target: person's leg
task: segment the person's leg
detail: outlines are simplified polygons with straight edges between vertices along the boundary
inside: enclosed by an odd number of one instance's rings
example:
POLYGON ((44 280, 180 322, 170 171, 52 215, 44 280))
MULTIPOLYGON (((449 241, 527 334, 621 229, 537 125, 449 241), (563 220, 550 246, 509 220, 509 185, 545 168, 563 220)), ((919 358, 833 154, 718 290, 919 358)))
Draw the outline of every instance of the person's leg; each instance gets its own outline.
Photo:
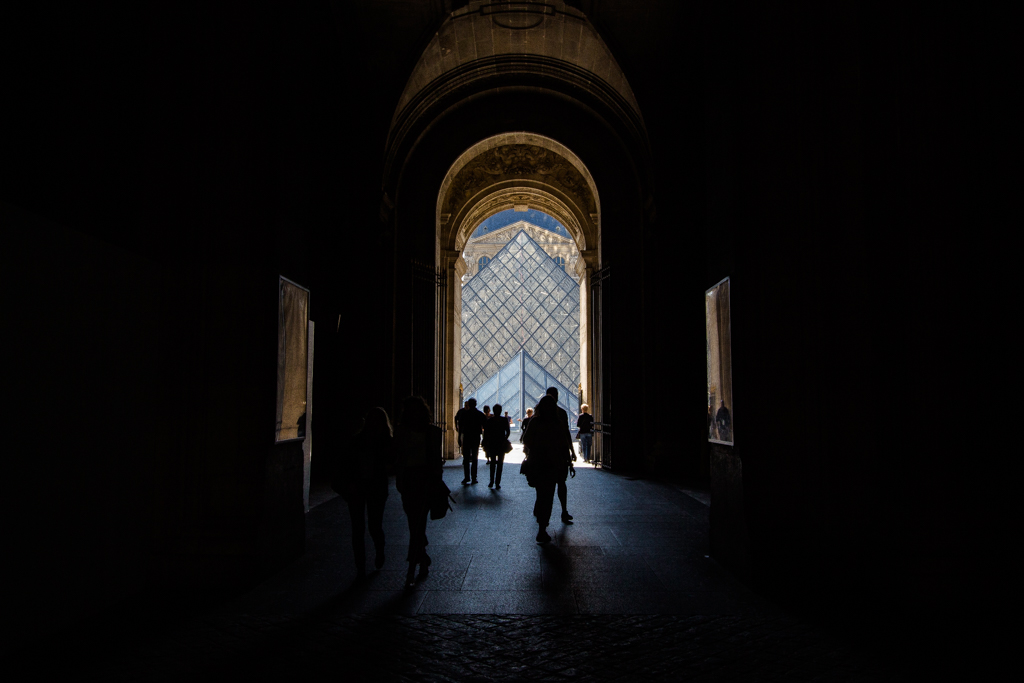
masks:
POLYGON ((536 492, 536 498, 535 513, 539 529, 537 539, 540 543, 551 539, 546 532, 546 528, 550 521, 550 515, 552 507, 555 487, 555 482, 551 481, 539 482, 535 485, 536 492))
POLYGON ((384 558, 385 537, 383 529, 382 523, 387 496, 385 492, 385 495, 377 495, 367 500, 368 523, 370 535, 374 543, 375 549, 375 566, 378 570, 384 565, 384 558))
POLYGON ((407 556, 408 568, 406 580, 408 587, 415 584, 415 569, 420 560, 423 546, 422 537, 425 530, 425 518, 420 522, 420 506, 418 496, 411 492, 402 496, 403 509, 406 514, 410 537, 407 556))
POLYGON ((471 468, 471 459, 475 458, 475 452, 472 446, 472 438, 468 435, 460 435, 461 440, 461 450, 463 458, 464 480, 460 483, 465 484, 470 482, 471 468))
POLYGON ((500 486, 503 468, 503 463, 505 454, 502 450, 497 456, 496 471, 494 478, 495 487, 500 489, 500 486))
POLYGON ((567 512, 567 486, 565 480, 557 481, 557 493, 561 506, 561 519, 563 523, 571 523, 573 516, 567 512))
POLYGON ((480 442, 480 436, 469 438, 472 450, 471 471, 472 476, 471 479, 472 483, 477 483, 478 475, 478 465, 480 442))
POLYGON ((429 543, 426 534, 426 528, 429 515, 430 506, 428 501, 424 499, 421 505, 418 526, 420 538, 420 553, 419 557, 420 571, 420 576, 424 578, 427 574, 427 567, 429 567, 432 561, 426 551, 426 547, 429 543))
POLYGON ((581 449, 584 461, 589 463, 590 459, 590 455, 592 439, 592 435, 588 433, 580 436, 581 449))
POLYGON ((360 493, 353 493, 347 502, 350 514, 351 524, 353 555, 354 561, 358 575, 362 576, 365 572, 365 499, 360 493))
POLYGON ((410 563, 417 564, 421 562, 425 553, 426 539, 425 532, 429 505, 424 496, 418 495, 403 497, 403 503, 407 516, 410 534, 409 554, 407 559, 410 563))

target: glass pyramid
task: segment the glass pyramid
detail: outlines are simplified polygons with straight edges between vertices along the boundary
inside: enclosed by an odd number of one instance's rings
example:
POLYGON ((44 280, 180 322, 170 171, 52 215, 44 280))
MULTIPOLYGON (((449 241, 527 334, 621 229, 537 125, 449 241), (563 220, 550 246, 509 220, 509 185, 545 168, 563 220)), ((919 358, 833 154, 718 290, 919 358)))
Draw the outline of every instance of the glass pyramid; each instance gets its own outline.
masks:
POLYGON ((513 430, 518 428, 520 419, 525 416, 525 408, 534 408, 548 388, 554 386, 559 392, 558 405, 564 409, 568 415, 571 429, 575 427, 579 414, 579 399, 575 389, 565 386, 551 375, 524 350, 520 351, 491 377, 474 393, 465 395, 465 399, 476 398, 478 410, 486 405, 491 406, 497 403, 501 404, 503 412, 507 411, 512 419, 513 430))
MULTIPOLYGON (((480 406, 492 404, 477 396, 488 382, 506 384, 499 375, 522 350, 528 359, 549 381, 538 394, 524 387, 528 398, 524 407, 533 407, 548 386, 559 386, 560 403, 571 400, 577 402, 576 388, 580 380, 579 314, 580 310, 579 285, 524 231, 520 231, 462 289, 462 380, 465 398, 476 397, 480 406)), ((526 366, 526 361, 519 359, 519 372, 526 366)), ((512 416, 511 402, 507 407, 512 416)), ((563 407, 572 415, 566 403, 563 407)))

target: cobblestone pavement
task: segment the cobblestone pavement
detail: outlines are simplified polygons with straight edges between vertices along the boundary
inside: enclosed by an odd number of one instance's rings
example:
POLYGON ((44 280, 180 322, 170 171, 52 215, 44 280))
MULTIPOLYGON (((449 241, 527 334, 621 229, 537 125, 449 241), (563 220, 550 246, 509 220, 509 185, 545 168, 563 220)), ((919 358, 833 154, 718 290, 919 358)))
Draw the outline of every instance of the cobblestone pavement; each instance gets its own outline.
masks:
POLYGON ((821 632, 753 594, 707 556, 707 505, 667 484, 627 478, 581 466, 569 485, 570 526, 553 519, 551 545, 538 546, 531 514, 533 495, 514 462, 508 462, 501 491, 487 489, 485 466, 478 485, 461 487, 461 462, 445 467, 445 478, 458 501, 446 519, 428 522, 432 572, 412 590, 404 589, 404 551, 408 536, 398 494, 392 490, 385 517, 388 559, 384 569, 356 583, 347 508, 338 498, 321 503, 307 515, 307 550, 303 557, 259 587, 203 615, 176 624, 146 623, 131 626, 132 636, 112 642, 95 633, 95 641, 75 657, 74 669, 112 680, 178 680, 214 676, 235 679, 290 679, 302 673, 351 674, 342 680, 449 681, 535 680, 620 680, 867 681, 900 680, 863 650, 821 632))
POLYGON ((352 680, 409 681, 587 680, 610 681, 722 681, 875 681, 898 680, 865 663, 856 653, 786 618, 727 616, 618 615, 533 616, 523 615, 361 615, 325 613, 302 620, 264 617, 206 618, 123 656, 101 673, 106 680, 180 680, 213 675, 236 679, 289 679, 298 675, 352 673, 352 680))

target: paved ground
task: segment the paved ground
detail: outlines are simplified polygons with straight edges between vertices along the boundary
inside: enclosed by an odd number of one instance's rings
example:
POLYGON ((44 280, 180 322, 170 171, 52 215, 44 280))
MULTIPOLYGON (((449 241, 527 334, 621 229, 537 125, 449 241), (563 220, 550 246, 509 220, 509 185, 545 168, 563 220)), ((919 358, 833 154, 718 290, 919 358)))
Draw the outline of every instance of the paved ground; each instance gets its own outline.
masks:
POLYGON ((483 467, 478 485, 461 487, 461 463, 445 468, 445 478, 456 497, 455 511, 427 525, 432 572, 412 590, 404 590, 404 552, 408 536, 397 492, 393 491, 386 510, 387 565, 355 584, 346 506, 337 497, 321 503, 309 513, 307 553, 289 568, 243 596, 200 617, 159 629, 141 623, 135 640, 92 650, 78 668, 114 680, 178 680, 216 675, 233 679, 293 678, 297 675, 349 673, 351 680, 481 681, 486 680, 798 680, 856 681, 897 680, 864 652, 831 638, 754 595, 707 556, 707 505, 671 485, 627 478, 581 466, 569 485, 569 510, 576 518, 571 526, 553 520, 551 545, 537 546, 532 515, 533 492, 518 473, 517 451, 510 456, 501 491, 488 490, 483 467))

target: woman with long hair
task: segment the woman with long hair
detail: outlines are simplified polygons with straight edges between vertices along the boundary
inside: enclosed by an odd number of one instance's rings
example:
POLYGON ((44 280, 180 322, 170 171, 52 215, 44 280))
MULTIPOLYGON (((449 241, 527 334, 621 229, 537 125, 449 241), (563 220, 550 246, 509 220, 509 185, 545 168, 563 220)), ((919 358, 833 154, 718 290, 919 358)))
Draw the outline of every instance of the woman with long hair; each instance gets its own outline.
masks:
POLYGON ((410 587, 416 584, 416 565, 420 567, 419 578, 426 578, 431 560, 425 549, 427 545, 426 526, 432 496, 435 492, 442 477, 443 457, 442 430, 431 423, 431 412, 425 400, 419 396, 411 396, 403 401, 401 420, 395 434, 396 470, 396 485, 402 497, 403 508, 407 516, 410 534, 406 585, 410 587))
POLYGON ((500 489, 504 457, 510 431, 508 419, 502 415, 502 404, 494 404, 491 416, 484 422, 482 444, 487 456, 490 477, 489 488, 500 489))
POLYGON ((572 452, 571 443, 567 438, 568 426, 559 419, 557 402, 552 396, 546 395, 539 402, 528 428, 523 436, 523 441, 529 452, 528 461, 528 481, 536 489, 536 499, 534 513, 539 528, 536 539, 538 543, 545 543, 552 540, 546 531, 550 518, 555 490, 557 481, 565 481, 571 461, 572 452))
POLYGON ((382 523, 385 505, 388 494, 388 474, 393 464, 392 429, 387 413, 383 408, 375 407, 368 412, 363 420, 363 426, 353 439, 353 447, 345 452, 347 456, 337 464, 338 469, 332 478, 337 483, 335 487, 346 501, 350 512, 353 553, 358 578, 365 577, 365 540, 366 522, 375 548, 375 568, 380 569, 384 563, 385 538, 382 523))

